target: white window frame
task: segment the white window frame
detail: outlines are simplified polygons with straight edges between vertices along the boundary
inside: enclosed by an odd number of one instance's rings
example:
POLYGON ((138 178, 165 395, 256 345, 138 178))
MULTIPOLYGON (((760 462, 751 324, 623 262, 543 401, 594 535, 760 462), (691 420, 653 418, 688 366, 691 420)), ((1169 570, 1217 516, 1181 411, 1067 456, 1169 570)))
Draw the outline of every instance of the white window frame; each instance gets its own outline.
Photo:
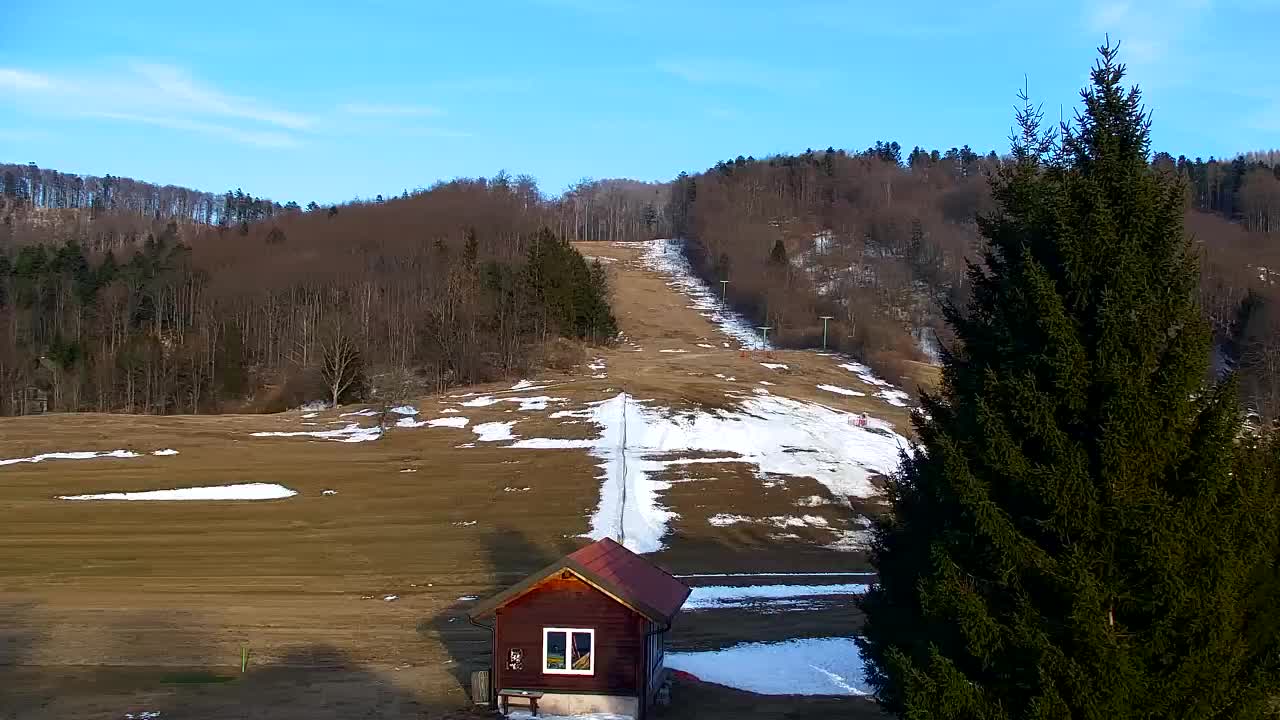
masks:
POLYGON ((542 632, 543 638, 541 660, 543 674, 566 675, 593 675, 596 656, 595 649, 595 629, 589 628, 543 627, 542 632), (590 667, 586 670, 577 670, 572 668, 572 645, 574 633, 585 633, 590 635, 590 667), (548 636, 552 632, 562 632, 566 634, 565 660, 566 669, 551 669, 547 667, 549 643, 548 636))

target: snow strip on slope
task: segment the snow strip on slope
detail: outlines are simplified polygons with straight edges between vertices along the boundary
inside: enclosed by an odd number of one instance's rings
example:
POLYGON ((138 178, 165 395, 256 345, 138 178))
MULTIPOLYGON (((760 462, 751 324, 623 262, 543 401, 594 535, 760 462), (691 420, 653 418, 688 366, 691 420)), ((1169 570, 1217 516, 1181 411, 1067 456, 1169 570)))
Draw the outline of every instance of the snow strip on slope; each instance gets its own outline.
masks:
POLYGON ((892 405, 900 407, 908 407, 910 403, 910 396, 874 374, 869 367, 854 361, 839 363, 840 367, 857 375, 861 381, 869 385, 882 388, 876 393, 876 397, 892 405))
POLYGON ((267 431, 250 433, 255 437, 311 437, 328 440, 351 443, 377 440, 381 436, 382 430, 378 426, 362 427, 355 423, 352 423, 343 428, 323 431, 295 431, 291 432, 267 431))
POLYGON ((818 527, 825 528, 830 524, 826 519, 819 516, 805 515, 801 517, 789 516, 772 516, 758 519, 740 515, 718 514, 708 518, 708 524, 721 527, 735 524, 757 522, 773 525, 780 528, 793 527, 818 527))
POLYGON ((907 446, 906 439, 890 431, 886 435, 853 425, 853 415, 815 404, 771 395, 744 397, 738 410, 692 411, 675 412, 648 407, 623 392, 610 399, 590 404, 592 420, 602 431, 596 439, 561 439, 535 438, 518 441, 509 447, 530 449, 589 448, 603 471, 600 503, 592 517, 589 538, 619 537, 628 548, 637 552, 653 552, 662 548, 661 540, 674 513, 659 503, 659 494, 671 484, 651 478, 669 465, 703 462, 741 462, 755 465, 759 472, 814 478, 837 496, 869 497, 878 492, 870 480, 874 474, 889 474, 898 468, 898 448, 907 446), (698 451, 728 456, 709 458, 667 459, 673 454, 698 451))
POLYGON ((694 308, 701 311, 726 334, 736 340, 746 349, 772 349, 772 345, 761 340, 759 333, 748 320, 734 312, 723 308, 718 299, 718 293, 713 291, 697 277, 681 251, 683 241, 674 239, 657 239, 647 243, 641 259, 649 268, 669 276, 670 280, 668 284, 689 297, 694 308))
POLYGON ((837 386, 825 384, 819 384, 816 388, 842 395, 856 397, 863 397, 867 394, 865 393, 837 386))
POLYGON ((863 663, 859 649, 852 638, 810 638, 771 643, 745 643, 721 650, 696 652, 668 652, 664 664, 669 668, 690 673, 702 680, 761 694, 772 695, 867 695, 872 691, 865 681, 863 663))
POLYGON ((484 407, 496 404, 500 402, 510 402, 519 404, 519 409, 523 411, 530 411, 545 410, 550 402, 562 403, 567 402, 568 398, 561 398, 545 396, 497 398, 490 396, 483 396, 461 403, 465 407, 484 407))
POLYGON ((419 411, 416 407, 409 405, 404 405, 392 408, 391 407, 390 412, 402 415, 417 415, 419 411))
POLYGON ((773 608, 800 608, 813 604, 813 599, 820 596, 859 595, 868 592, 869 584, 847 584, 805 585, 710 586, 702 586, 694 588, 683 606, 684 610, 697 610, 739 608, 755 605, 766 605, 773 608))
POLYGON ((87 451, 59 452, 45 453, 29 457, 6 459, 0 459, 0 466, 24 463, 37 463, 49 460, 79 460, 101 458, 133 458, 140 457, 139 453, 121 449, 99 452, 87 451))
POLYGON ((281 485, 268 483, 250 483, 229 485, 196 487, 134 492, 118 492, 99 494, 68 496, 57 496, 63 500, 117 500, 140 501, 181 501, 238 500, 265 500, 286 498, 297 494, 295 491, 281 485))
POLYGON ((339 417, 359 416, 360 417, 371 417, 379 414, 375 409, 367 408, 357 411, 349 412, 340 414, 339 417))
POLYGON ((788 370, 789 368, 788 364, 776 363, 769 363, 761 362, 760 364, 765 367, 769 369, 780 370, 788 370))
POLYGON ((469 420, 463 416, 457 417, 445 417, 428 420, 418 420, 414 418, 402 418, 396 424, 397 427, 407 428, 430 427, 442 427, 463 428, 468 424, 469 420))

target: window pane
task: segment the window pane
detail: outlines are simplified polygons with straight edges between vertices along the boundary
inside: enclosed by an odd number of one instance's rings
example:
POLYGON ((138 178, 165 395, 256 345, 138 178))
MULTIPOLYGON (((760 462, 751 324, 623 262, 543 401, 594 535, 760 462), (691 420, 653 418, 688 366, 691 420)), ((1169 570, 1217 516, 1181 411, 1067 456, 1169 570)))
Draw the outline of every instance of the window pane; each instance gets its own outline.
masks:
POLYGON ((591 670, 592 636, 590 633, 574 632, 573 636, 572 659, 572 668, 576 670, 591 670))
POLYGON ((546 648, 545 668, 551 670, 566 670, 566 632, 556 632, 548 632, 546 635, 546 648))

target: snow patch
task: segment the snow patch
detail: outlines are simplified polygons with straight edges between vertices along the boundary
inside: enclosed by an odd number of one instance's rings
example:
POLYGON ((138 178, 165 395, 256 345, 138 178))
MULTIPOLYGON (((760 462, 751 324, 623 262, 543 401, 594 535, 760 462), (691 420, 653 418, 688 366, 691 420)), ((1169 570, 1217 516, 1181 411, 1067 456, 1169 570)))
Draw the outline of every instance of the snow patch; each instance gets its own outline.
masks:
POLYGON ((317 417, 319 413, 311 412, 312 413, 307 413, 301 416, 304 419, 311 419, 317 417))
POLYGON ((329 495, 336 495, 338 491, 330 489, 326 489, 322 491, 322 495, 328 496, 329 495))
POLYGON ((816 387, 822 390, 846 396, 857 397, 865 397, 866 393, 861 392, 837 386, 825 384, 821 384, 816 387))
POLYGON ((712 516, 708 518, 707 522, 713 526, 722 527, 734 524, 751 522, 752 518, 746 516, 720 513, 712 516))
POLYGON ((356 423, 352 423, 343 428, 323 431, 263 432, 255 432, 250 434, 255 437, 309 437, 340 442, 354 443, 377 440, 382 435, 382 430, 379 426, 362 427, 356 423))
POLYGON ((751 323, 740 315, 724 307, 719 300, 719 291, 714 292, 695 275, 688 261, 682 253, 683 241, 676 239, 657 239, 647 243, 641 257, 644 264, 651 269, 669 276, 670 280, 667 284, 685 294, 692 302, 692 307, 701 311, 726 334, 748 349, 772 349, 772 345, 763 341, 751 323))
POLYGON ((810 638, 771 643, 745 643, 721 650, 694 652, 668 652, 664 661, 668 668, 687 672, 705 681, 766 695, 868 695, 873 691, 866 682, 861 654, 853 638, 810 638))
POLYGON ((689 351, 685 349, 663 349, 658 352, 663 353, 686 353, 689 351))
POLYGON ((560 403, 567 402, 568 398, 563 398, 544 396, 526 397, 497 398, 490 396, 483 396, 461 403, 461 405, 467 407, 484 407, 496 404, 500 402, 510 402, 519 404, 519 409, 523 411, 530 411, 545 410, 550 402, 560 403))
POLYGON ((367 408, 362 410, 339 414, 339 417, 359 416, 360 417, 370 417, 378 415, 378 411, 370 408, 367 408))
POLYGON ((516 421, 509 421, 507 422, 492 422, 479 424, 473 427, 473 431, 476 433, 478 442, 492 442, 516 439, 511 430, 516 421))
POLYGON ((760 364, 765 367, 770 369, 777 370, 789 370, 789 366, 787 364, 777 363, 769 363, 761 362, 760 364))
POLYGON ((278 484, 260 483, 241 484, 182 488, 162 490, 131 492, 118 492, 98 494, 67 496, 58 496, 58 499, 79 501, 92 500, 159 501, 206 501, 229 500, 266 500, 286 498, 296 495, 295 491, 278 484))
POLYGON ((409 405, 402 405, 390 409, 390 412, 397 414, 410 416, 417 415, 419 411, 416 407, 409 405))
POLYGON ((713 609, 737 608, 764 605, 774 608, 798 608, 814 605, 814 598, 865 594, 869 588, 869 584, 857 583, 848 584, 802 585, 707 586, 694 587, 682 608, 690 611, 713 609))
POLYGON ((910 403, 910 396, 906 393, 900 390, 892 389, 885 389, 877 392, 876 397, 892 405, 900 407, 907 407, 910 403))
POLYGON ((463 415, 458 417, 443 417, 425 421, 417 420, 410 418, 403 418, 397 422, 397 427, 411 428, 424 427, 440 427, 463 428, 468 424, 469 419, 463 415))
POLYGON ((139 453, 122 449, 100 452, 88 451, 58 452, 45 453, 29 457, 8 459, 0 459, 0 466, 24 463, 39 463, 48 460, 80 460, 100 458, 133 458, 140 457, 139 453))
POLYGON ((597 446, 597 439, 569 439, 547 438, 530 438, 517 441, 508 447, 524 449, 560 449, 591 448, 597 446))
POLYGON ((837 504, 833 500, 817 495, 811 495, 804 498, 801 498, 795 501, 796 506, 801 507, 814 507, 837 504))
POLYGON ((398 595, 387 595, 383 597, 384 601, 390 602, 394 601, 398 599, 398 595))
MULTIPOLYGON (((778 475, 813 478, 827 487, 834 496, 870 497, 878 493, 870 477, 892 473, 898 468, 899 448, 908 447, 906 439, 891 431, 875 432, 852 423, 853 415, 816 404, 768 395, 744 398, 738 410, 690 411, 677 412, 649 407, 622 392, 613 398, 591 404, 591 419, 602 431, 597 439, 524 439, 510 446, 518 448, 589 448, 603 470, 600 502, 592 517, 589 538, 624 537, 627 548, 642 553, 658 551, 674 513, 659 502, 659 494, 671 485, 651 477, 669 466, 702 462, 741 462, 755 465, 761 476, 778 475), (723 457, 666 459, 681 452, 713 452, 723 457)), ((818 525, 826 520, 809 517, 781 520, 781 527, 818 525)), ((508 439, 509 425, 492 424, 502 426, 485 432, 504 435, 493 439, 508 439)))
POLYGON ((873 532, 868 528, 841 530, 837 531, 837 539, 825 547, 833 550, 849 552, 860 552, 870 549, 873 538, 873 532))

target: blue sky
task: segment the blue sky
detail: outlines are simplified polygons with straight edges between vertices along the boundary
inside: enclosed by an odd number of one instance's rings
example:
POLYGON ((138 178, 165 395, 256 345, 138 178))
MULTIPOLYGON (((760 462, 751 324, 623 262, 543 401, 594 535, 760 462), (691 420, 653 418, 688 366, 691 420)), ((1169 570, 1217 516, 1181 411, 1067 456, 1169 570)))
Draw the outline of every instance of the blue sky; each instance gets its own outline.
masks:
POLYGON ((235 187, 276 200, 325 203, 392 193, 459 176, 531 173, 550 194, 585 176, 664 180, 728 157, 835 147, 862 149, 883 138, 940 150, 967 143, 980 152, 1006 149, 1015 96, 1027 75, 1032 95, 1056 118, 1059 105, 1072 108, 1105 33, 1123 41, 1122 55, 1154 111, 1155 148, 1204 157, 1280 146, 1280 58, 1271 36, 1280 22, 1280 0, 1087 0, 1083 2, 779 1, 556 0, 299 2, 201 3, 64 1, 7 3, 0 17, 0 160, 99 175, 108 173, 220 192, 235 187))

